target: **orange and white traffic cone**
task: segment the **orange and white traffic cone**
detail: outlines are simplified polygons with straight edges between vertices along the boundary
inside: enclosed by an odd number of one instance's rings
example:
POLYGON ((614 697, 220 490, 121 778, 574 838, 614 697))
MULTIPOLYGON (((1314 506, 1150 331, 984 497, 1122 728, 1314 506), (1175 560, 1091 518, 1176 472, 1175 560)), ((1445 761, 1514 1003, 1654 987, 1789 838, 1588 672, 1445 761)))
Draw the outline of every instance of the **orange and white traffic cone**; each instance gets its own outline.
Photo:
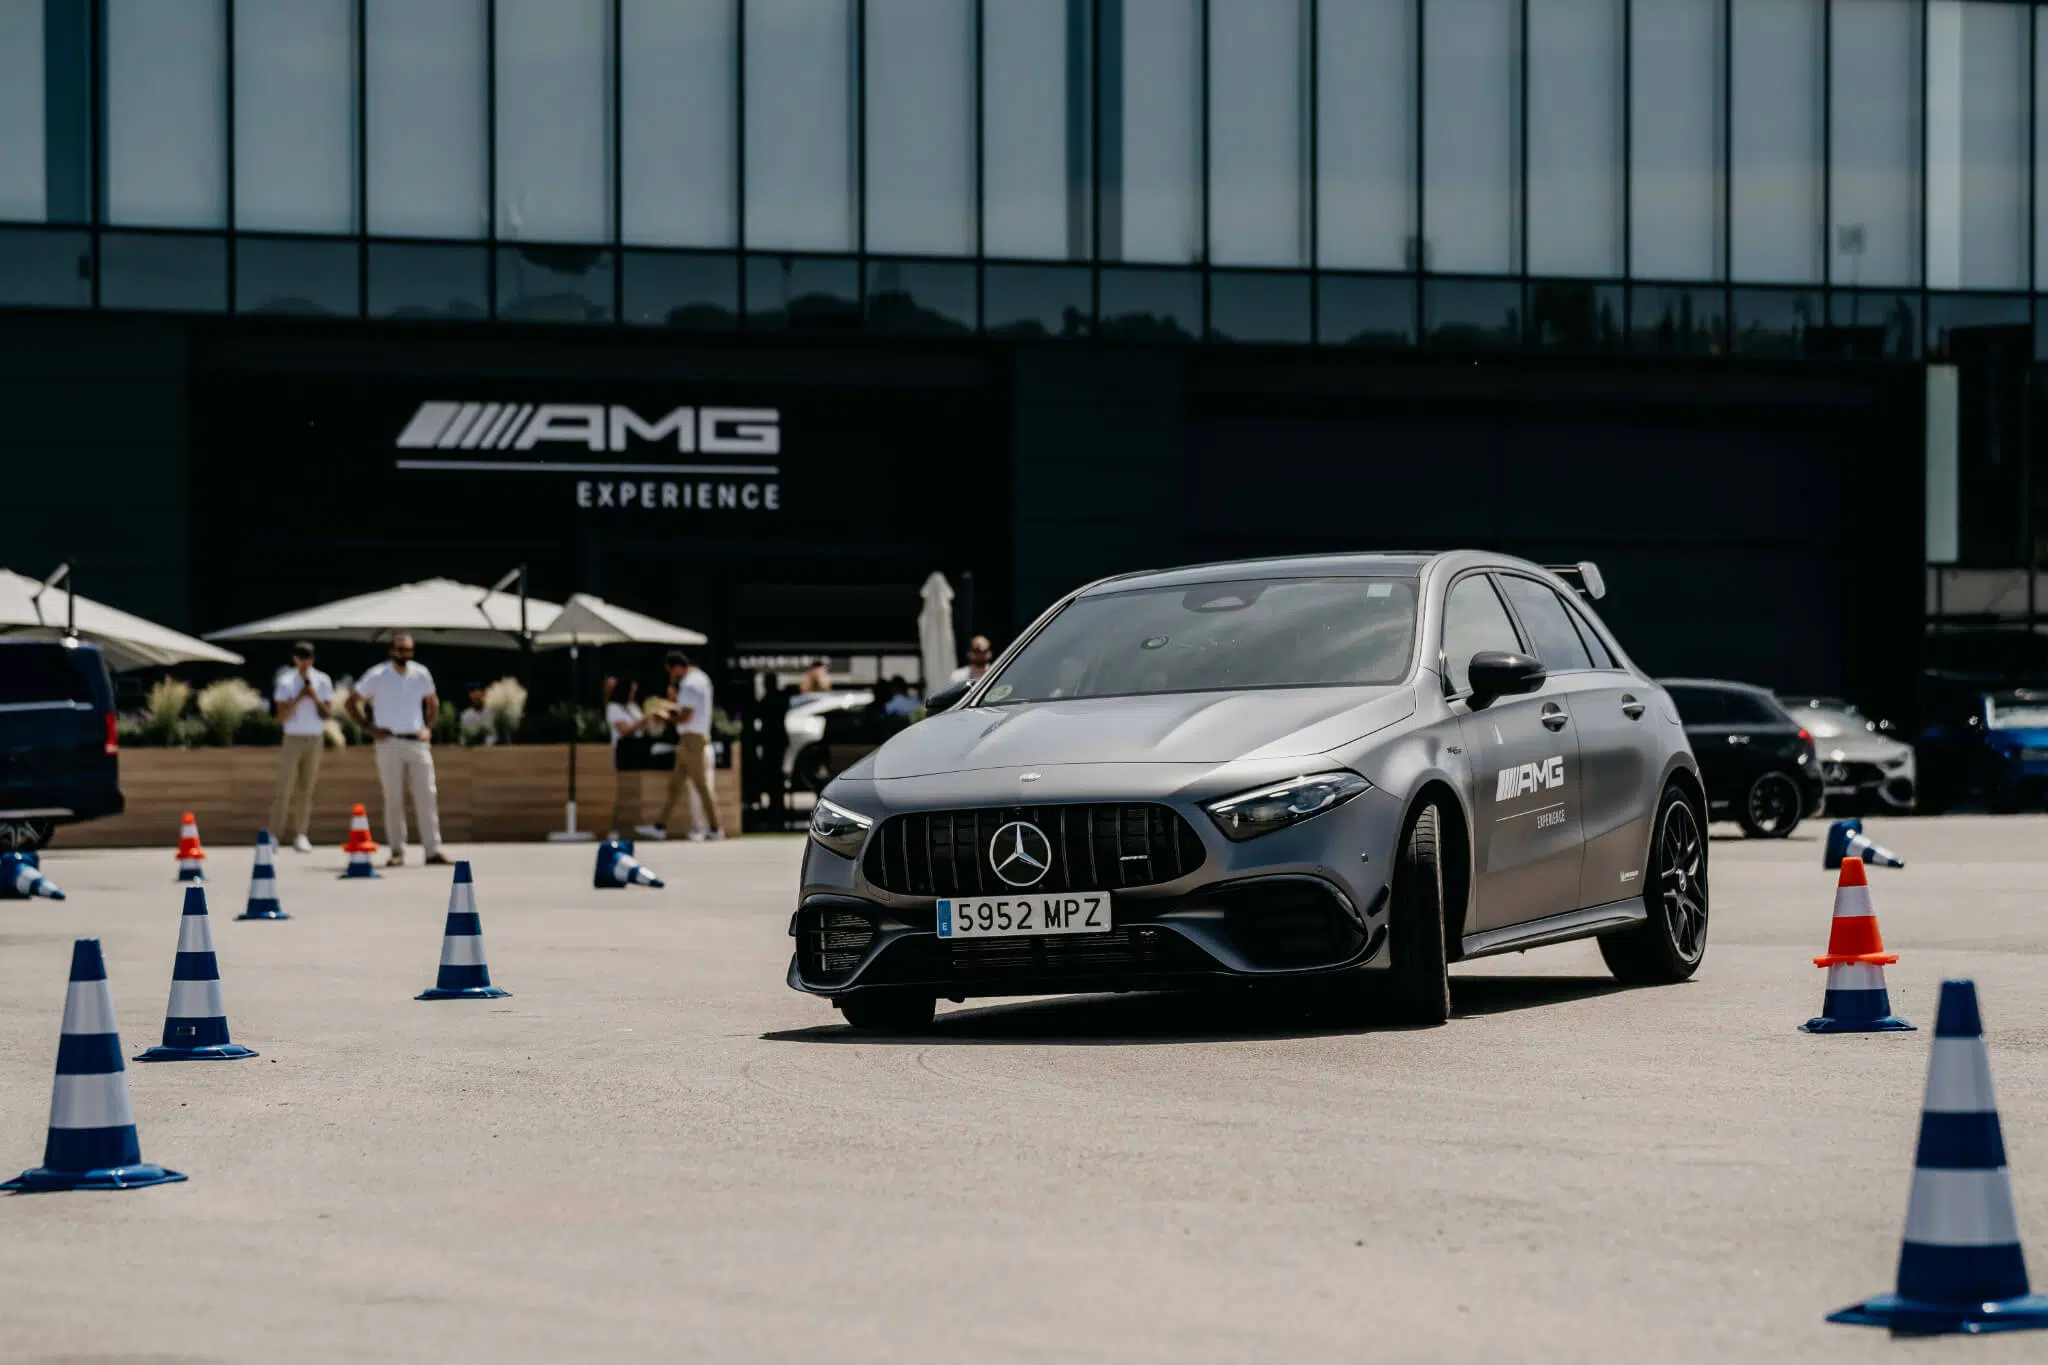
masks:
POLYGON ((1897 954, 1886 952, 1872 905, 1864 862, 1858 855, 1842 858, 1827 954, 1814 959, 1815 965, 1828 968, 1823 1014, 1800 1026, 1804 1032, 1827 1033, 1912 1030, 1914 1026, 1892 1014, 1883 969, 1898 960, 1897 954))
POLYGON ((178 862, 178 882, 203 882, 205 878, 203 863, 207 855, 201 844, 194 814, 188 811, 183 813, 178 847, 175 855, 178 862))
POLYGON ((347 839, 342 848, 348 859, 346 870, 342 875, 344 879, 378 878, 372 858, 379 848, 372 837, 365 807, 360 803, 354 803, 347 839))

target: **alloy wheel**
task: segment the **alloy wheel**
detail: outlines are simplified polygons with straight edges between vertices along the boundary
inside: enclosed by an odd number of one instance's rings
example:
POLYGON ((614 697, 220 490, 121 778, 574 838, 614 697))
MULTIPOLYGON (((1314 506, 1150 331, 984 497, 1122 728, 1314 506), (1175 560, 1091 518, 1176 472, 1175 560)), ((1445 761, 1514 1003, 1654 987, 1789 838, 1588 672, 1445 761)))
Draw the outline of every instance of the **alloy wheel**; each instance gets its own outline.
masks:
POLYGON ((1760 777, 1752 784, 1747 797, 1747 811, 1752 825, 1769 836, 1775 836, 1789 831, 1798 821, 1801 811, 1800 793, 1791 779, 1782 773, 1770 772, 1760 777))
POLYGON ((1706 845, 1691 806, 1681 799, 1668 804, 1658 838, 1659 900, 1672 943, 1679 956, 1688 964, 1697 962, 1704 952, 1708 913, 1706 845))

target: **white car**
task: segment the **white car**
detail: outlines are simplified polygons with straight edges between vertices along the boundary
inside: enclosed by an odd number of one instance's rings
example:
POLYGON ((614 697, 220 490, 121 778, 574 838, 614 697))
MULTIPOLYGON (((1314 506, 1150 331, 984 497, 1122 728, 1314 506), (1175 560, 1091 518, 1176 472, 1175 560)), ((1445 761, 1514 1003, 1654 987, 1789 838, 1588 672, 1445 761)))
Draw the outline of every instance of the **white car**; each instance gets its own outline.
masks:
POLYGON ((826 715, 832 712, 865 707, 873 701, 873 692, 866 688, 799 694, 791 698, 785 724, 787 740, 783 761, 784 774, 793 787, 813 791, 821 790, 830 774, 822 744, 826 715))

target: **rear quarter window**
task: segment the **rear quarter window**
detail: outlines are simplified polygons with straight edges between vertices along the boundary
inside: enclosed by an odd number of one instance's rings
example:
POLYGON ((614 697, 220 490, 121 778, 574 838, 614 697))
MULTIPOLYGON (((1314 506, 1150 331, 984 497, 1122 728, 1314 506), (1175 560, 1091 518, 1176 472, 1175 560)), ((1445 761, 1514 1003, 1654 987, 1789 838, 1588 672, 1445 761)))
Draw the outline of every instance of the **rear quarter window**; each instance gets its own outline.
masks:
POLYGON ((57 703, 96 703, 90 670, 100 668, 98 653, 68 649, 60 645, 30 644, 0 644, 0 707, 57 703))

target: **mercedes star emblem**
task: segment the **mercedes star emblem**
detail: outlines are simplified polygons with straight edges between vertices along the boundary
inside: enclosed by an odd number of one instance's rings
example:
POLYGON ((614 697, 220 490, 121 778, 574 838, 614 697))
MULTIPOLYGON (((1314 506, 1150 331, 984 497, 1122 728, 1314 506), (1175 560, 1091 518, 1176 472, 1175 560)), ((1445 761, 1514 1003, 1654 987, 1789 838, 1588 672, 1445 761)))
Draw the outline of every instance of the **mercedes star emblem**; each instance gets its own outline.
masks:
POLYGON ((998 878, 1012 887, 1023 888, 1034 886, 1048 874, 1052 854, 1049 839, 1036 825, 1023 821, 1013 821, 999 828, 992 839, 989 852, 991 866, 998 878))

